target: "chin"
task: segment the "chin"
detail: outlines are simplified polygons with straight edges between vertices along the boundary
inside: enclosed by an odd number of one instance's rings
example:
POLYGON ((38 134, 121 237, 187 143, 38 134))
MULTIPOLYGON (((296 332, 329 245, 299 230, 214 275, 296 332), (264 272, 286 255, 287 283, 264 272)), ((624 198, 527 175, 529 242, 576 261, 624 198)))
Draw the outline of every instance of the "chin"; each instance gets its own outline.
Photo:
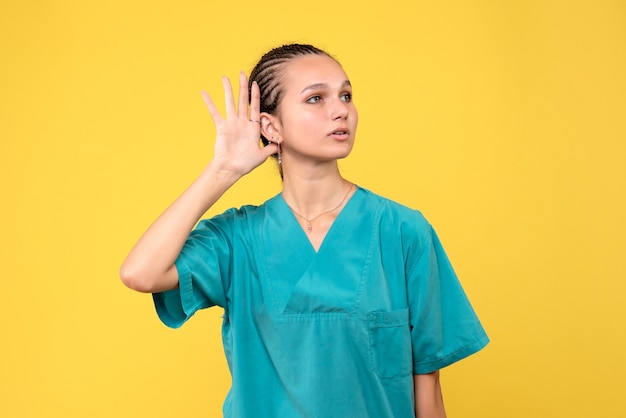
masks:
POLYGON ((353 147, 353 143, 341 143, 342 146, 337 148, 332 154, 333 154, 331 158, 336 160, 343 159, 349 156, 351 152, 353 147))

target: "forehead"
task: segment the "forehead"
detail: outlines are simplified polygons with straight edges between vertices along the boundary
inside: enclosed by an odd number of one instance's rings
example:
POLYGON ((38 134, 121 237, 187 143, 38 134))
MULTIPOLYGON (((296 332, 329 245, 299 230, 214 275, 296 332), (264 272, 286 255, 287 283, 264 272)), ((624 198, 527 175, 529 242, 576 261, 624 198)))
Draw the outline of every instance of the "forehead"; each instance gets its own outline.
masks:
POLYGON ((296 93, 308 86, 314 84, 327 84, 332 87, 336 85, 342 85, 348 78, 342 67, 333 59, 324 55, 307 55, 294 58, 285 65, 283 72, 285 83, 287 90, 297 89, 296 93))

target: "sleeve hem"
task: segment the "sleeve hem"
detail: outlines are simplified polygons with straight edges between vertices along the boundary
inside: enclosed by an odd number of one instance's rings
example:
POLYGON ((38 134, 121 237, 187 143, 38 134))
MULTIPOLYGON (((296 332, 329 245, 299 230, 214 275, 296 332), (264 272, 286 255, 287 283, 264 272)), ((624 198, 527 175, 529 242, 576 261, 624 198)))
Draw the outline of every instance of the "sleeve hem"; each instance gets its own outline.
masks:
POLYGON ((179 279, 178 288, 169 291, 153 294, 153 299, 157 314, 162 323, 171 328, 179 328, 201 307, 199 303, 193 304, 194 298, 189 269, 183 259, 176 260, 175 266, 178 272, 179 279))
POLYGON ((414 362, 414 374, 427 374, 443 368, 472 355, 484 348, 490 341, 487 335, 484 334, 472 343, 466 345, 442 358, 423 362, 414 362))

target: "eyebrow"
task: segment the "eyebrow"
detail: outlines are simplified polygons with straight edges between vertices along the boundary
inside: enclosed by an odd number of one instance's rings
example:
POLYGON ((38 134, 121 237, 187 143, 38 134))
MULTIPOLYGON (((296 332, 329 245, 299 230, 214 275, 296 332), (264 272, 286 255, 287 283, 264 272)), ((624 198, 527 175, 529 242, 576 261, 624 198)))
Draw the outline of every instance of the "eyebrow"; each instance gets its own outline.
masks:
MULTIPOLYGON (((304 88, 301 92, 302 93, 308 90, 323 89, 328 89, 329 85, 326 83, 315 83, 304 88)), ((345 80, 342 84, 342 88, 350 86, 351 88, 351 84, 349 80, 345 80)))

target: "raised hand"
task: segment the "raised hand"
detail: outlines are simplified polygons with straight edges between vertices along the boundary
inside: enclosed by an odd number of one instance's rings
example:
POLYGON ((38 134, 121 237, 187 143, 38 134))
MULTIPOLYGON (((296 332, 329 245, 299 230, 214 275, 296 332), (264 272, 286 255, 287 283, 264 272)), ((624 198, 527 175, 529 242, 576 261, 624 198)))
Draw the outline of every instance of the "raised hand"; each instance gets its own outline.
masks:
POLYGON ((254 81, 251 90, 251 100, 248 110, 248 83, 247 76, 241 71, 239 82, 239 91, 238 104, 236 105, 230 81, 227 77, 222 77, 225 97, 226 111, 226 118, 222 117, 210 96, 205 92, 201 92, 216 127, 216 140, 213 160, 211 164, 217 169, 241 176, 245 175, 264 162, 268 157, 277 152, 277 147, 274 143, 264 147, 260 147, 260 95, 258 85, 254 81))
POLYGON ((251 102, 248 110, 248 92, 246 75, 241 72, 239 98, 236 106, 230 82, 225 76, 223 80, 226 103, 226 118, 222 117, 208 94, 203 93, 204 99, 215 124, 217 132, 214 157, 196 179, 163 213, 148 229, 134 246, 121 267, 120 276, 127 286, 138 291, 151 293, 174 289, 178 284, 178 272, 174 264, 192 228, 209 208, 241 177, 260 165, 271 155, 277 152, 277 145, 271 144, 263 148, 260 145, 260 105, 260 95, 258 86, 254 83, 252 87, 251 102))

